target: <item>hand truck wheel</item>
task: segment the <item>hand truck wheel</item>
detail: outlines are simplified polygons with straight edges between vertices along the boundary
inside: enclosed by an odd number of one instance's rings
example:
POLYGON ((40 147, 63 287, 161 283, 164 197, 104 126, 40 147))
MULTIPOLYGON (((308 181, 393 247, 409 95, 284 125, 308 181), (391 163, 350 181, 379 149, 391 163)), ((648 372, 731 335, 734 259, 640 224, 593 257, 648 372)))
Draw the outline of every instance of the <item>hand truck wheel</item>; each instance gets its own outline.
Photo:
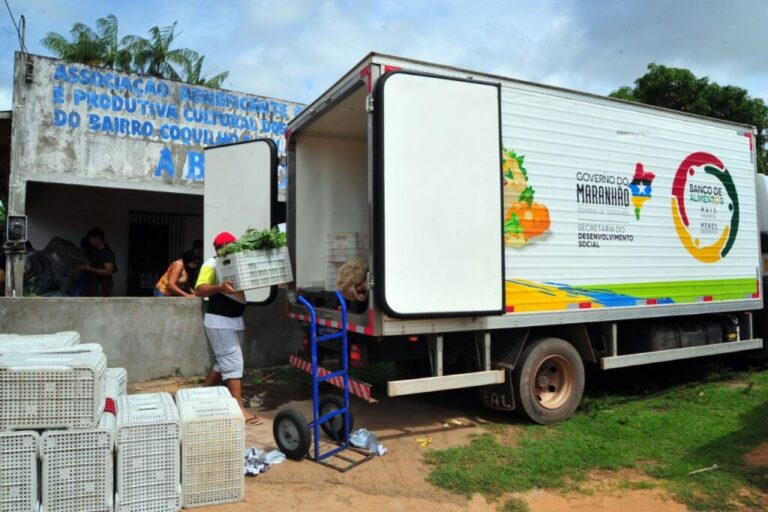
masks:
MULTIPOLYGON (((328 437, 338 442, 345 442, 344 414, 332 418, 332 419, 321 424, 322 429, 328 437)), ((319 415, 322 416, 329 413, 343 408, 345 406, 343 397, 337 394, 329 394, 320 399, 319 406, 319 415)), ((349 429, 350 433, 353 431, 354 417, 349 409, 349 429)))
POLYGON ((284 409, 277 414, 273 423, 273 433, 276 444, 279 450, 292 460, 299 460, 305 457, 308 453, 311 442, 311 433, 308 425, 303 415, 298 411, 291 409, 284 409))

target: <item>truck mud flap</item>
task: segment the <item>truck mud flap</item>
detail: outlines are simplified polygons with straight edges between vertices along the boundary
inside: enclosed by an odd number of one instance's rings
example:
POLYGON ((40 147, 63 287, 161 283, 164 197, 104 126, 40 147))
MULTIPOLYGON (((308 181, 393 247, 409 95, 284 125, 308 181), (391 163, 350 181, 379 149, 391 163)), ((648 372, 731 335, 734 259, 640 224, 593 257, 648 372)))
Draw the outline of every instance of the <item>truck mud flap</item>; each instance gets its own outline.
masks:
POLYGON ((491 409, 503 411, 511 411, 515 409, 513 386, 511 376, 511 371, 507 369, 504 383, 485 386, 479 388, 479 393, 482 405, 491 409))

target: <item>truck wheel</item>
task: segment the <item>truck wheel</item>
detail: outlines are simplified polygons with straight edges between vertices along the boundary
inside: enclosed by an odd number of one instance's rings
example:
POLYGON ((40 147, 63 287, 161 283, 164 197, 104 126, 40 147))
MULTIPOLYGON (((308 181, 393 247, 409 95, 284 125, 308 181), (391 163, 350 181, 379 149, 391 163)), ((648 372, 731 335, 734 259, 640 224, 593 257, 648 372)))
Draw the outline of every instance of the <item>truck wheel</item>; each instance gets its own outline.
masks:
POLYGON ((295 410, 291 409, 286 409, 279 412, 276 416, 273 423, 273 433, 276 444, 279 450, 285 454, 288 459, 299 460, 305 457, 308 452, 311 441, 311 434, 306 421, 302 414, 295 410))
POLYGON ((579 354, 573 346, 564 340, 555 338, 546 338, 535 341, 525 348, 512 374, 517 410, 524 416, 536 423, 544 425, 561 421, 569 417, 577 408, 582 398, 585 381, 585 375, 583 363, 579 354))
MULTIPOLYGON (((328 437, 338 442, 345 441, 344 430, 344 414, 332 418, 330 421, 321 424, 322 429, 328 437)), ((323 397, 319 403, 319 414, 321 416, 340 409, 344 408, 344 398, 336 394, 331 394, 323 397)), ((350 410, 348 412, 349 416, 350 432, 352 432, 354 423, 354 418, 350 410)))

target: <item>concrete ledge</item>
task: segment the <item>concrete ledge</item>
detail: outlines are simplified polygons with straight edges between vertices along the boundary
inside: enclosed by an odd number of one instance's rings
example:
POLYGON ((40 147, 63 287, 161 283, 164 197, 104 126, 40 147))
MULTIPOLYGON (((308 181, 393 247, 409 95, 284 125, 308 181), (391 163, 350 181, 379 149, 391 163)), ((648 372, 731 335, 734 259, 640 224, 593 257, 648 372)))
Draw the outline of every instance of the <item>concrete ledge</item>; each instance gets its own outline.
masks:
MULTIPOLYGON (((36 334, 75 330, 81 334, 82 343, 98 343, 102 345, 110 367, 126 367, 131 382, 173 375, 178 371, 185 375, 200 374, 212 364, 203 325, 203 303, 199 300, 178 298, 82 298, 68 297, 46 298, 2 298, 0 300, 0 333, 36 334)), ((301 344, 301 335, 296 322, 285 318, 285 307, 282 293, 272 305, 264 307, 250 306, 246 312, 246 340, 243 348, 247 367, 255 367, 287 364, 288 356, 301 344)))

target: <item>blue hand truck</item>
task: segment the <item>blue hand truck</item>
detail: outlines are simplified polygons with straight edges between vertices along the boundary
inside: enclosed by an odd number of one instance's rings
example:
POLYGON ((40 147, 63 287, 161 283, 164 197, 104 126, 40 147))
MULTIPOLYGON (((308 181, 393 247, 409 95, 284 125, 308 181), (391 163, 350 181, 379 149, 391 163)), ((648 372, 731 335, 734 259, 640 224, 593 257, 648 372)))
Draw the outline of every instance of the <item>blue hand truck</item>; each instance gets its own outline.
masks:
POLYGON ((294 409, 283 409, 276 416, 273 425, 273 432, 276 444, 280 450, 289 458, 298 460, 306 457, 313 461, 343 472, 373 458, 375 454, 350 446, 349 436, 353 421, 350 406, 349 394, 347 305, 340 292, 335 291, 341 307, 341 330, 318 336, 315 309, 302 295, 297 300, 308 309, 310 316, 310 337, 312 378, 313 420, 308 423, 302 414, 294 409), (341 340, 341 369, 320 376, 317 351, 318 344, 335 340, 341 340), (343 378, 343 394, 319 397, 319 384, 337 378, 343 378), (323 453, 320 449, 320 432, 321 428, 337 446, 323 453), (354 451, 363 457, 354 459, 341 454, 345 451, 354 451), (347 465, 341 466, 328 462, 331 457, 343 461, 347 465), (310 444, 313 444, 313 454, 309 454, 310 444))

